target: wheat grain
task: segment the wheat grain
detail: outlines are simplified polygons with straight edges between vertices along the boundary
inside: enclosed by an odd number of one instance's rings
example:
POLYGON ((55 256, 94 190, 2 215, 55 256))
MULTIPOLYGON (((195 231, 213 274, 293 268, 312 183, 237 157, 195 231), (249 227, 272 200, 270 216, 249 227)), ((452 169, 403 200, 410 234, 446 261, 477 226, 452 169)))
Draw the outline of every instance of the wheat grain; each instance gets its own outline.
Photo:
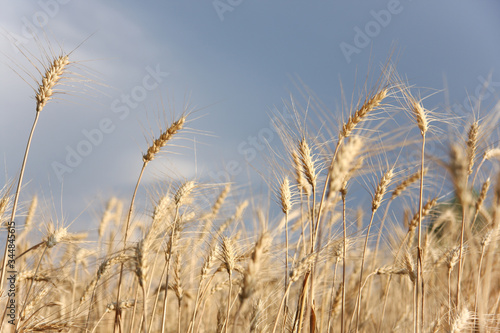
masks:
POLYGON ((304 171, 300 157, 296 150, 292 150, 293 169, 294 167, 295 180, 297 184, 299 190, 304 192, 307 195, 311 194, 310 193, 310 188, 307 182, 304 178, 303 173, 304 175, 304 171))
MULTIPOLYGON (((421 171, 417 171, 409 176, 396 186, 391 195, 390 201, 391 200, 392 200, 399 196, 404 191, 412 184, 421 178, 421 171)), ((424 175, 426 175, 428 171, 428 168, 424 168, 424 175)))
MULTIPOLYGON (((422 209, 422 219, 427 216, 431 212, 433 207, 437 204, 437 198, 433 198, 424 205, 422 209)), ((409 223, 409 232, 413 232, 416 228, 418 226, 419 216, 420 214, 417 212, 413 217, 409 223)))
POLYGON ((173 122, 169 128, 162 132, 158 138, 154 140, 150 147, 148 148, 146 153, 143 156, 143 160, 145 164, 153 160, 158 153, 159 153, 161 148, 165 146, 172 138, 176 134, 183 129, 186 121, 186 117, 182 115, 177 121, 173 122))
POLYGON ((231 189, 231 185, 232 184, 228 183, 224 186, 224 188, 220 193, 217 199, 212 207, 211 213, 211 217, 214 218, 219 212, 231 189))
POLYGON ((426 136, 425 135, 428 130, 429 124, 428 118, 426 114, 426 112, 421 103, 414 99, 411 101, 412 105, 412 111, 414 112, 418 127, 419 127, 422 136, 426 136))
POLYGON ((491 148, 484 152, 484 158, 485 160, 489 160, 493 158, 499 158, 500 156, 500 148, 491 148))
POLYGON ((303 172, 305 178, 314 191, 316 187, 316 183, 317 177, 316 168, 313 156, 312 155, 311 149, 306 139, 302 138, 299 143, 299 147, 298 149, 303 172))
POLYGON ((116 311, 118 307, 118 309, 122 310, 130 308, 134 306, 136 302, 136 301, 132 299, 130 300, 124 300, 120 301, 118 306, 117 308, 117 303, 115 302, 108 303, 106 306, 106 310, 107 312, 116 311))
POLYGON ((450 333, 458 333, 463 332, 466 330, 468 323, 472 316, 471 317, 471 313, 465 306, 460 313, 456 317, 450 329, 450 333))
POLYGON ((482 238, 480 244, 482 248, 486 248, 488 246, 492 239, 493 238, 494 230, 489 230, 482 238))
POLYGON ((92 293, 95 289, 99 280, 104 276, 108 274, 111 267, 117 264, 124 263, 130 259, 129 255, 121 254, 116 256, 105 259, 99 266, 95 276, 87 285, 84 289, 84 292, 80 300, 80 304, 86 301, 90 293, 92 293))
POLYGON ((290 275, 290 283, 296 282, 298 279, 308 271, 313 263, 316 259, 317 258, 317 254, 318 253, 314 252, 305 257, 299 262, 296 265, 290 272, 289 277, 290 275))
POLYGON ((475 205, 476 215, 478 211, 479 212, 487 196, 487 193, 489 189, 490 185, 490 178, 488 178, 482 185, 480 193, 476 202, 475 205))
POLYGON ((478 121, 474 121, 471 125, 468 132, 467 149, 467 158, 468 162, 467 169, 469 175, 472 174, 474 164, 475 160, 477 147, 478 143, 478 134, 480 130, 480 129, 478 121))
POLYGON ((372 211, 376 211, 380 206, 382 202, 383 198, 384 195, 394 175, 394 168, 391 168, 385 172, 378 185, 377 186, 372 202, 372 211))
POLYGON ((453 183, 458 197, 463 205, 468 205, 471 199, 470 194, 466 186, 467 182, 468 168, 467 161, 464 157, 463 151, 458 145, 454 144, 450 150, 450 163, 449 168, 452 178, 453 183))
POLYGON ((287 214, 290 210, 292 206, 290 186, 288 177, 285 177, 282 181, 279 190, 279 200, 281 207, 282 213, 287 214))
POLYGON ((179 186, 179 187, 175 194, 173 199, 176 206, 179 206, 185 202, 188 201, 190 194, 195 187, 196 185, 197 184, 193 181, 188 181, 179 186))
POLYGON ((66 55, 61 55, 55 59, 47 69, 42 79, 42 81, 39 85, 38 90, 35 96, 37 104, 35 110, 40 113, 46 104, 52 97, 54 93, 53 89, 63 76, 69 63, 69 57, 66 55))
POLYGON ((353 136, 346 144, 341 147, 336 158, 331 165, 329 172, 329 193, 327 197, 328 199, 332 197, 334 193, 335 193, 341 190, 343 184, 346 179, 346 177, 353 166, 354 161, 360 150, 363 144, 363 140, 357 136, 353 136))
POLYGON ((223 263, 229 275, 234 270, 236 262, 236 254, 235 245, 233 239, 225 236, 222 236, 220 240, 220 256, 223 263))
POLYGON ((384 87, 371 97, 366 100, 363 104, 354 114, 350 116, 348 120, 343 126, 341 131, 339 135, 339 140, 349 137, 352 132, 355 128, 362 120, 366 118, 368 114, 374 110, 379 107, 382 102, 387 96, 389 93, 389 87, 384 87))

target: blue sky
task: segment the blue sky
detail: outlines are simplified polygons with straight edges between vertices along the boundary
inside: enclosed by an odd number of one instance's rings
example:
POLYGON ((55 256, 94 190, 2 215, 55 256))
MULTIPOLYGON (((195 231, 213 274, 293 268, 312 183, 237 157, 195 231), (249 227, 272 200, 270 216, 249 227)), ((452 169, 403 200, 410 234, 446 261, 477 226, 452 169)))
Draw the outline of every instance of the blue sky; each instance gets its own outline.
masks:
MULTIPOLYGON (((298 77, 312 89, 337 118, 342 82, 349 97, 355 86, 363 83, 368 69, 376 75, 380 64, 385 62, 394 45, 397 56, 397 71, 416 86, 441 90, 446 76, 451 103, 461 105, 481 87, 483 81, 491 75, 490 92, 500 91, 500 3, 496 1, 309 1, 159 1, 155 2, 115 1, 42 0, 6 2, 0 14, 0 48, 0 87, 4 97, 0 101, 0 152, 2 160, 2 183, 15 177, 20 167, 25 144, 35 111, 34 92, 10 67, 27 64, 12 45, 13 38, 23 48, 37 54, 38 47, 25 28, 34 25, 39 37, 45 32, 57 49, 57 42, 70 51, 91 35, 71 56, 88 75, 95 79, 87 93, 70 93, 50 102, 42 112, 29 158, 22 201, 26 202, 35 192, 46 199, 46 205, 55 205, 59 215, 62 200, 66 217, 70 221, 83 211, 76 224, 82 226, 94 223, 92 216, 112 193, 128 201, 142 164, 141 153, 148 147, 143 134, 151 127, 157 134, 156 117, 160 101, 172 100, 178 113, 181 109, 185 95, 190 95, 191 104, 200 109, 189 126, 197 130, 198 135, 185 134, 189 140, 177 141, 186 148, 174 148, 176 154, 166 155, 148 167, 144 185, 172 176, 194 177, 209 182, 226 168, 242 167, 233 179, 243 182, 260 177, 246 174, 254 166, 266 173, 261 138, 269 138, 269 113, 276 107, 279 111, 290 93, 298 93, 290 77, 298 77), (76 150, 99 125, 106 129, 86 156, 60 178, 54 170, 54 162, 64 164, 70 150, 76 150), (124 105, 123 96, 135 94, 137 98, 126 116, 116 108, 124 105), (251 156, 242 154, 256 140, 251 156), (35 24, 37 18, 43 19, 43 30, 35 24), (151 90, 144 89, 144 79, 149 75, 146 81, 151 90)), ((439 93, 428 100, 428 108, 440 108, 445 102, 445 94, 439 93)), ((489 97, 482 103, 487 107, 493 105, 497 99, 489 97)))

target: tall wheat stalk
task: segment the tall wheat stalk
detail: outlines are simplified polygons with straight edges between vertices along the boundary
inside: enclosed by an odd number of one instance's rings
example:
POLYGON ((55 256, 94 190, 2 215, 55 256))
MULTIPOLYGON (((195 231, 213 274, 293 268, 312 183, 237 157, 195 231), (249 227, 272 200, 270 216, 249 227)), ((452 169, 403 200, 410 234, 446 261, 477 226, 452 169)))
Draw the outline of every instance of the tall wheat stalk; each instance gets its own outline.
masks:
MULTIPOLYGON (((68 55, 61 55, 53 60, 51 64, 47 68, 41 81, 38 86, 38 90, 35 95, 36 103, 36 113, 28 139, 22 163, 20 172, 13 203, 11 217, 10 221, 15 221, 16 212, 24 174, 30 148, 34 133, 40 114, 44 107, 54 94, 54 89, 57 84, 62 78, 69 64, 69 59, 68 55)), ((8 242, 6 242, 2 264, 2 270, 0 276, 0 290, 3 290, 4 278, 6 270, 7 254, 7 248, 8 242)))
POLYGON ((370 220, 366 234, 362 255, 360 272, 359 283, 359 287, 357 297, 357 303, 356 326, 356 332, 360 331, 359 330, 359 321, 361 314, 361 308, 362 294, 361 296, 363 281, 363 274, 365 259, 369 236, 375 214, 378 209, 383 201, 383 197, 386 192, 389 185, 394 175, 394 167, 390 167, 384 174, 381 178, 378 184, 373 197, 372 204, 372 211, 370 220))
POLYGON ((420 327, 418 323, 421 319, 421 326, 423 331, 424 323, 424 311, 425 295, 423 273, 423 259, 422 257, 423 253, 421 245, 421 227, 423 215, 422 209, 423 205, 424 176, 425 170, 425 149, 426 135, 429 129, 429 123, 430 121, 427 110, 422 106, 421 102, 411 95, 408 90, 404 90, 403 93, 407 106, 407 110, 415 121, 422 137, 421 151, 420 170, 419 206, 418 213, 417 240, 417 268, 415 296, 414 331, 418 333, 420 327), (421 287, 421 307, 419 312, 418 291, 419 287, 421 287), (421 310, 421 318, 419 318, 419 313, 421 310))
MULTIPOLYGON (((161 134, 152 144, 147 150, 147 151, 143 156, 143 163, 131 200, 126 220, 124 231, 123 246, 123 251, 126 248, 131 218, 138 189, 144 173, 145 169, 149 162, 153 160, 160 151, 160 149, 166 145, 173 137, 179 131, 183 129, 187 117, 183 115, 176 121, 172 123, 170 127, 165 130, 161 134)), ((119 305, 121 294, 121 289, 123 273, 123 264, 122 262, 118 279, 117 296, 116 301, 119 305)), ((121 312, 119 308, 115 312, 115 319, 114 332, 121 331, 120 327, 121 323, 121 312)))
POLYGON ((462 205, 462 221, 460 235, 460 251, 458 261, 457 288, 456 303, 456 308, 460 310, 461 288, 461 281, 464 256, 463 250, 465 227, 468 216, 468 207, 470 203, 470 199, 468 193, 468 177, 472 174, 478 141, 478 133, 480 129, 478 121, 473 121, 468 132, 467 149, 467 175, 463 179, 457 178, 456 181, 461 181, 466 183, 458 190, 464 193, 458 193, 458 195, 462 205))

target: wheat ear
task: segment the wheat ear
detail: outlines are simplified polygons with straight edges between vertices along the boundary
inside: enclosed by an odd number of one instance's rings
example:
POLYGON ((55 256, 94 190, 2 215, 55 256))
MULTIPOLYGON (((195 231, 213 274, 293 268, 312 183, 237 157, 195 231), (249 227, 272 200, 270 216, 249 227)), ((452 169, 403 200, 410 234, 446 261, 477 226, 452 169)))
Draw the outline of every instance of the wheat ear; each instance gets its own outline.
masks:
MULTIPOLYGON (((375 259, 378 253, 381 238, 385 221, 391 205, 392 201, 403 193, 409 186, 421 178, 421 171, 419 170, 409 176, 397 185, 395 187, 392 193, 382 218, 378 234, 374 254, 375 259)), ((424 176, 428 172, 428 168, 424 168, 424 176)), ((368 294, 370 295, 371 283, 370 286, 368 294)), ((373 264, 372 269, 373 271, 373 264)))
POLYGON ((187 117, 183 116, 174 122, 172 124, 168 129, 161 133, 161 135, 155 140, 153 142, 146 152, 143 156, 144 163, 152 161, 159 152, 161 148, 165 146, 172 138, 177 132, 183 129, 187 117))
POLYGON ((36 109, 37 112, 41 112, 45 105, 50 100, 53 95, 53 89, 63 76, 64 73, 69 63, 68 55, 62 55, 55 59, 54 59, 50 67, 48 67, 42 79, 42 83, 39 85, 38 90, 35 96, 36 102, 37 102, 36 109))
MULTIPOLYGON (((23 177, 26 165, 31 143, 39 117, 41 111, 53 94, 53 89, 64 74, 69 63, 68 56, 64 55, 53 60, 52 64, 47 69, 39 85, 39 89, 35 96, 37 101, 35 118, 29 135, 21 168, 12 208, 11 221, 15 220, 17 206, 22 184, 23 177)), ((5 271, 6 271, 7 255, 7 250, 8 242, 5 242, 6 244, 4 251, 4 255, 0 277, 0 290, 3 290, 5 271)))
POLYGON ((357 136, 353 136, 349 141, 341 147, 336 158, 330 166, 329 171, 329 191, 327 196, 327 200, 330 200, 334 195, 336 193, 341 190, 343 186, 342 186, 349 172, 352 168, 356 157, 360 151, 363 144, 363 140, 357 136))
MULTIPOLYGON (((409 176, 396 186, 395 188, 392 192, 390 200, 393 200, 397 197, 403 192, 412 184, 421 178, 421 171, 417 171, 409 176)), ((428 168, 424 168, 424 175, 428 172, 428 168)))
POLYGON ((489 189, 491 182, 489 177, 483 184, 481 188, 481 190, 477 200, 475 204, 475 212, 474 217, 472 220, 471 229, 474 225, 478 215, 480 211, 487 196, 487 193, 489 189))
POLYGON ((280 185, 279 192, 279 200, 282 212, 285 216, 285 277, 284 290, 286 290, 288 283, 288 268, 289 246, 288 221, 288 215, 290 210, 292 206, 290 186, 288 177, 284 177, 280 185))
POLYGON ((477 177, 479 170, 483 164, 486 160, 490 160, 493 158, 500 158, 500 148, 496 147, 497 148, 489 148, 484 152, 483 157, 477 167, 472 182, 471 186, 474 186, 476 177, 477 177))
POLYGON ((348 120, 343 126, 341 131, 339 135, 339 141, 349 136, 355 128, 362 120, 366 118, 369 113, 380 106, 381 102, 386 98, 389 92, 389 87, 384 87, 371 97, 372 98, 367 99, 364 103, 354 114, 350 116, 348 120))
POLYGON ((467 160, 468 164, 467 167, 468 175, 471 175, 472 173, 475 160, 477 147, 478 143, 478 134, 480 130, 479 124, 477 120, 471 124, 471 125, 468 132, 467 149, 467 160))
POLYGON ((410 111, 413 114, 422 137, 421 153, 420 178, 419 201, 419 207, 417 241, 417 270, 414 294, 415 301, 414 312, 414 330, 418 332, 419 311, 418 302, 418 290, 420 283, 420 279, 422 279, 421 285, 422 289, 421 312, 421 319, 422 329, 423 331, 424 315, 424 288, 422 259, 421 238, 421 227, 423 214, 422 213, 423 198, 424 178, 424 158, 426 135, 429 129, 429 118, 426 109, 422 106, 421 102, 413 97, 409 92, 405 92, 406 101, 409 105, 410 111))

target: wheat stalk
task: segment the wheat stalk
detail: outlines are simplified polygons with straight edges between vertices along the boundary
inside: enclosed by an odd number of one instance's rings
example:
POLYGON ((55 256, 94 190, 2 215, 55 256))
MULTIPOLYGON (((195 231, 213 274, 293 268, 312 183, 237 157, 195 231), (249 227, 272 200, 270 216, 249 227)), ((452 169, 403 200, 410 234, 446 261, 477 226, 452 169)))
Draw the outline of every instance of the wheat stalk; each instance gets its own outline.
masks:
MULTIPOLYGON (((126 248, 132 213, 137 192, 146 167, 150 161, 152 161, 159 152, 161 148, 165 146, 172 138, 176 133, 182 129, 186 120, 186 116, 183 115, 163 132, 160 135, 151 145, 143 156, 143 164, 132 197, 124 229, 123 248, 124 250, 126 248)), ((120 299, 123 270, 123 264, 120 269, 116 302, 118 303, 120 299)), ((121 321, 120 311, 116 311, 115 320, 114 333, 116 333, 120 328, 120 319, 121 321)))
MULTIPOLYGON (((40 112, 53 95, 53 90, 64 74, 69 63, 69 59, 67 55, 63 55, 54 59, 42 78, 38 91, 35 96, 37 101, 35 118, 29 135, 21 168, 12 208, 11 221, 15 221, 17 206, 22 184, 23 177, 32 140, 37 123, 39 118, 40 112)), ((8 242, 6 242, 0 277, 0 290, 3 290, 4 278, 6 269, 5 269, 7 261, 7 248, 8 242)))
POLYGON ((363 282, 363 275, 364 265, 365 259, 369 236, 375 213, 378 209, 382 201, 384 195, 394 175, 394 167, 390 167, 384 174, 381 178, 378 184, 373 197, 372 202, 372 212, 366 235, 362 254, 360 274, 359 283, 359 287, 357 299, 357 305, 356 328, 357 333, 359 329, 359 319, 361 315, 361 300, 362 302, 361 290, 363 282))

